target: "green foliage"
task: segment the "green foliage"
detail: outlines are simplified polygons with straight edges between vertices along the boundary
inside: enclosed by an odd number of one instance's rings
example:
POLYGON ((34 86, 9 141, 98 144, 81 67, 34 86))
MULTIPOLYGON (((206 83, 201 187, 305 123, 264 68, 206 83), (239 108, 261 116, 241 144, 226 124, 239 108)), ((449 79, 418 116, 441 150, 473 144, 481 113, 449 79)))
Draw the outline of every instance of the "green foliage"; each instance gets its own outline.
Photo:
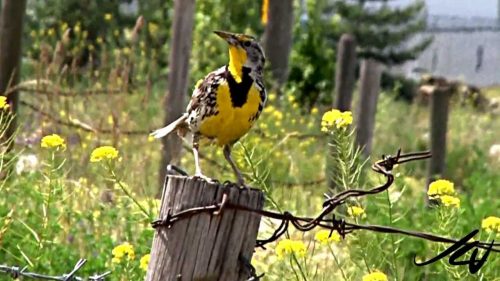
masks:
POLYGON ((399 100, 400 99, 411 103, 417 94, 418 84, 415 80, 407 78, 401 75, 395 75, 387 72, 383 72, 381 82, 381 88, 385 89, 392 93, 394 93, 394 97, 399 100))
MULTIPOLYGON (((290 71, 286 87, 295 94, 298 101, 308 111, 317 104, 331 104, 334 76, 336 39, 337 41, 339 25, 338 17, 326 17, 322 16, 331 8, 326 0, 320 1, 307 1, 307 6, 306 10, 307 20, 296 20, 294 28, 294 46, 291 53, 290 62, 290 71)), ((295 18, 301 18, 305 15, 300 15, 296 13, 295 18)))
POLYGON ((419 54, 432 42, 431 38, 425 38, 409 46, 404 46, 415 34, 424 30, 426 25, 426 19, 422 14, 426 4, 422 1, 418 0, 407 6, 402 8, 391 8, 385 3, 380 3, 371 5, 362 0, 352 1, 336 1, 335 6, 336 12, 342 17, 342 32, 352 33, 356 38, 359 46, 359 56, 365 58, 372 58, 386 64, 396 65, 415 58, 419 54))

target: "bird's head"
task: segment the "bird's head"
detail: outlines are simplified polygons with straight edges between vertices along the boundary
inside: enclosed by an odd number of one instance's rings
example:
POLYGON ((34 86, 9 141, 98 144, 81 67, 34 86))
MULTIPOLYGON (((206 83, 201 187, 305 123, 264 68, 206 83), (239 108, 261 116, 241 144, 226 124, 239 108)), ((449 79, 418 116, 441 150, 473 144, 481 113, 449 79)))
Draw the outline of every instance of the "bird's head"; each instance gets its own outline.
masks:
POLYGON ((222 31, 214 31, 214 33, 225 40, 229 45, 230 62, 229 65, 230 70, 233 75, 241 77, 243 67, 251 68, 251 71, 261 75, 265 62, 265 56, 262 48, 256 38, 243 34, 239 34, 222 31))

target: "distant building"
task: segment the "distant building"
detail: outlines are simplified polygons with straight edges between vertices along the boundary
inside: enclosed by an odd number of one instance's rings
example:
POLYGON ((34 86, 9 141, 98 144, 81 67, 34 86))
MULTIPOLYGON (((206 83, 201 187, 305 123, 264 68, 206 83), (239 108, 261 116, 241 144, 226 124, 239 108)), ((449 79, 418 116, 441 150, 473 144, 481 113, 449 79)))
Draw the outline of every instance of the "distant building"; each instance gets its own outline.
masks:
POLYGON ((450 79, 462 80, 467 83, 482 87, 500 85, 500 19, 481 18, 477 17, 469 18, 431 15, 427 17, 428 24, 427 29, 424 33, 417 35, 415 39, 431 35, 434 39, 432 43, 415 61, 411 61, 398 68, 407 76, 418 79, 424 73, 441 76, 450 79))

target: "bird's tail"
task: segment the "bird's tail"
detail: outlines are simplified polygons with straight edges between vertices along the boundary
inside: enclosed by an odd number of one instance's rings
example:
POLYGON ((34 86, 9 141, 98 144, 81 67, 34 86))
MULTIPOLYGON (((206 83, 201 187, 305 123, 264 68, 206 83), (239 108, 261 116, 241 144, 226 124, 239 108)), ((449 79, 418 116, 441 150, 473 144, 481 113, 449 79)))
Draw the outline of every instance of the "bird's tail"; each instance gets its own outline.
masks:
POLYGON ((156 130, 149 135, 153 136, 155 138, 161 138, 166 136, 175 131, 181 127, 183 127, 184 123, 187 119, 189 114, 185 113, 181 116, 181 117, 176 120, 168 125, 162 128, 156 130))

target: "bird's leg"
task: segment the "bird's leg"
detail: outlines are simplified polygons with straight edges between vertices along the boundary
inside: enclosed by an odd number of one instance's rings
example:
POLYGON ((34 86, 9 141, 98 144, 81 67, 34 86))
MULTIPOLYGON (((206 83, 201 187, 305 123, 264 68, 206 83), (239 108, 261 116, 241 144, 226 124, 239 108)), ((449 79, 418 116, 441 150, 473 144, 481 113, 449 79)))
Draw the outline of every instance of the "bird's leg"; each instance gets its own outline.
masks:
POLYGON ((213 180, 206 176, 202 174, 201 169, 199 158, 199 142, 200 136, 197 132, 193 134, 192 147, 195 164, 195 173, 194 177, 200 178, 205 180, 208 182, 213 182, 213 180))
POLYGON ((238 169, 231 156, 231 146, 229 145, 225 145, 223 151, 224 151, 224 155, 227 161, 228 161, 236 176, 238 181, 238 184, 241 186, 245 186, 244 180, 242 175, 239 169, 238 169))

